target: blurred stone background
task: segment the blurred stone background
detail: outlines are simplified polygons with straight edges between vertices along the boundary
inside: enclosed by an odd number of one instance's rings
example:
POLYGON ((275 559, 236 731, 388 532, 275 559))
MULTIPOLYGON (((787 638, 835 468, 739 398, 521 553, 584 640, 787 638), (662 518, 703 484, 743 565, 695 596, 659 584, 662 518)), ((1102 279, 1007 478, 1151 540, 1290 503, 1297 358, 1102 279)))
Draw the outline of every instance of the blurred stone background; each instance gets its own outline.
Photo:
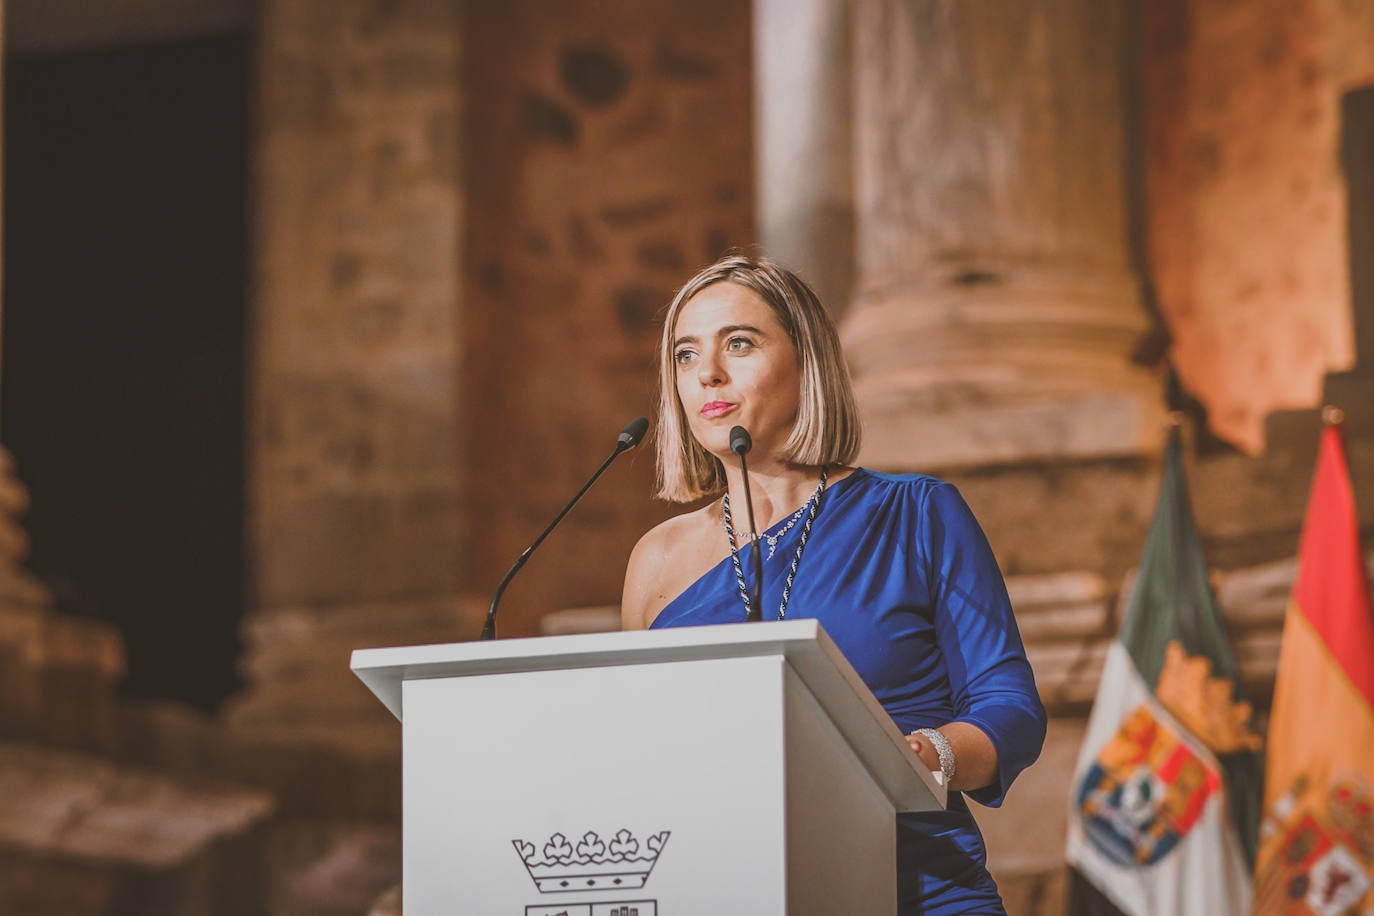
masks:
MULTIPOLYGON (((1374 0, 503 0, 5 0, 4 21, 4 321, 0 344, 0 860, 0 911, 45 914, 349 914, 394 911, 399 869, 399 727, 347 671, 352 648, 472 639, 498 577, 600 459, 627 418, 652 411, 656 321, 678 283, 731 247, 759 245, 812 280, 837 314, 867 422, 865 465, 937 473, 960 485, 1000 556, 1053 725, 1045 754, 998 811, 979 812, 1011 914, 1061 912, 1067 784, 1124 583, 1140 551, 1156 492, 1166 410, 1187 414, 1190 484, 1218 590, 1252 699, 1266 708, 1323 402, 1345 408, 1352 470, 1368 534, 1374 518, 1374 0)), ((638 534, 673 510, 650 499, 651 455, 640 449, 589 495, 506 595, 503 636, 595 629, 613 618, 625 559, 638 534)))

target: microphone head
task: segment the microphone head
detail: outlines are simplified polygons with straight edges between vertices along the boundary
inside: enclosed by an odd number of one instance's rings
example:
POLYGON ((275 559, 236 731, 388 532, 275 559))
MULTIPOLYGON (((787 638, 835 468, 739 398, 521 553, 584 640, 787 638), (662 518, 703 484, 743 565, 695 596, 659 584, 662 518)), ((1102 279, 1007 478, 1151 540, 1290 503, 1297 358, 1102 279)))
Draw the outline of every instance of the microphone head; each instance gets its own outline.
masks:
POLYGON ((617 447, 621 450, 631 449, 640 443, 649 428, 649 421, 646 417, 640 416, 629 422, 618 435, 617 442, 617 447))
POLYGON ((733 452, 738 455, 742 455, 748 453, 752 447, 752 440, 747 430, 741 426, 735 426, 730 430, 729 439, 730 447, 733 452))

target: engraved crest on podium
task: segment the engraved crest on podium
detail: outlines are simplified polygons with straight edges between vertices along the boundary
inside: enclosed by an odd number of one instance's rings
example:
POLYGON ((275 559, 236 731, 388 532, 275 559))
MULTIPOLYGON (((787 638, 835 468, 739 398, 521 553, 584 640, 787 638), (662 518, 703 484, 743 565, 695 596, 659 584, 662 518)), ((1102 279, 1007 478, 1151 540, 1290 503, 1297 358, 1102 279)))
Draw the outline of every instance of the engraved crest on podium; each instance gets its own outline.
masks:
POLYGON ((642 844, 628 829, 620 829, 608 842, 592 831, 586 832, 579 841, 570 841, 561 833, 555 833, 541 847, 521 839, 511 840, 515 850, 531 879, 541 893, 557 893, 577 891, 636 889, 645 885, 670 835, 670 831, 664 830, 649 836, 642 844))

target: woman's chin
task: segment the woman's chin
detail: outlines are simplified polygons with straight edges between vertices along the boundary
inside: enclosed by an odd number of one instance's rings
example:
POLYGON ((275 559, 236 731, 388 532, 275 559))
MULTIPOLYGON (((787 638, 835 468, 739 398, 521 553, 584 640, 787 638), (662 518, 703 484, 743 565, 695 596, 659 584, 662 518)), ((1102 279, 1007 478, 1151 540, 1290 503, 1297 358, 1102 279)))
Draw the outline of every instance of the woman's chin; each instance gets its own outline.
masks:
POLYGON ((722 441, 716 442, 709 438, 705 440, 698 440, 705 450, 722 461, 738 460, 736 456, 732 453, 729 447, 728 438, 722 438, 722 441))
POLYGON ((725 458, 731 455, 729 444, 729 432, 733 425, 712 424, 704 428, 693 429, 692 433, 698 444, 707 451, 717 457, 725 458))

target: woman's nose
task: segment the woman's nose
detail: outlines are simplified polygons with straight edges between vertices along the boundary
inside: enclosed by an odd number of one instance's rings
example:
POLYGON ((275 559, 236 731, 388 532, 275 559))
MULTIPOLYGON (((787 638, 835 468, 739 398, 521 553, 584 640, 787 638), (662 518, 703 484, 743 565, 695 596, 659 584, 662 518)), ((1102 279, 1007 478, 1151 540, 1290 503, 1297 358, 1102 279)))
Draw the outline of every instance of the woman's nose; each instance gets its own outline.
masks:
POLYGON ((699 364, 699 381, 703 386, 712 387, 722 384, 725 380, 723 368, 720 363, 718 357, 712 356, 707 356, 702 358, 699 364))

